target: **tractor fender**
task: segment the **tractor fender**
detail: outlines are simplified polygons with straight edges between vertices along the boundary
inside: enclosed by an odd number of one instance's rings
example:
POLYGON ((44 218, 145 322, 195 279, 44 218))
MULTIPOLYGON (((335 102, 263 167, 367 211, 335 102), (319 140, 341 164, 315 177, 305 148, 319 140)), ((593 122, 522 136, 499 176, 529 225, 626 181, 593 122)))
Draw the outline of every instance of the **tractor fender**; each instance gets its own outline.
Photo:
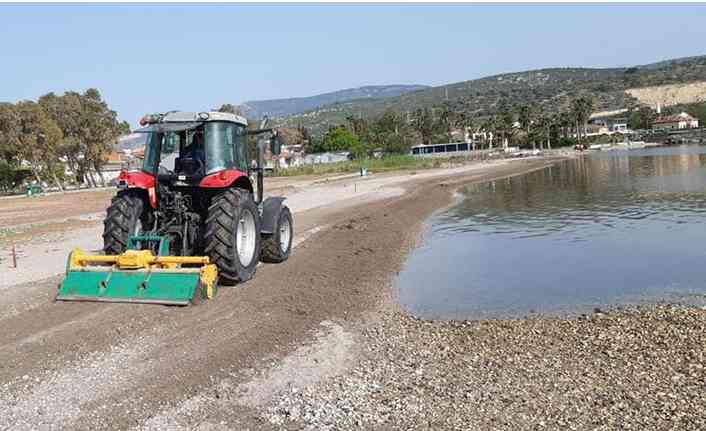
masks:
POLYGON ((267 197, 262 204, 261 219, 261 234, 272 234, 275 228, 275 225, 285 199, 284 197, 267 197))
POLYGON ((118 183, 117 186, 118 190, 141 190, 145 191, 147 200, 153 209, 157 209, 156 179, 153 175, 140 171, 135 171, 129 172, 123 168, 117 178, 118 183))
POLYGON ((208 188, 222 188, 229 187, 236 183, 241 183, 242 180, 246 180, 249 184, 248 178, 246 174, 236 169, 227 169, 205 176, 200 182, 199 187, 208 188))

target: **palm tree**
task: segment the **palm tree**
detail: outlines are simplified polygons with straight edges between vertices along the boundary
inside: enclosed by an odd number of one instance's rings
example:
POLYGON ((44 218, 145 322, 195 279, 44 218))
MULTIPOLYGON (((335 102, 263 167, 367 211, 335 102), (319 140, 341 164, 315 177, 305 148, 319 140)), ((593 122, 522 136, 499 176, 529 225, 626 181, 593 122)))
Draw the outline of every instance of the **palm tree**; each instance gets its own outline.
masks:
POLYGON ((452 132, 457 126, 459 122, 460 116, 449 107, 447 103, 442 108, 441 113, 439 119, 439 126, 443 131, 446 136, 447 143, 452 141, 452 132))
POLYGON ((533 150, 536 149, 536 143, 534 139, 532 139, 531 128, 534 118, 535 114, 532 108, 528 105, 524 105, 519 108, 518 119, 520 125, 527 135, 527 139, 532 141, 532 146, 533 150))
POLYGON ((488 144, 488 149, 493 149, 493 140, 497 134, 498 126, 498 121, 496 116, 490 116, 483 122, 482 128, 485 134, 485 140, 488 144))
POLYGON ((578 142, 581 142, 582 135, 581 131, 580 126, 583 126, 584 130, 593 108, 593 103, 591 99, 585 97, 581 97, 576 99, 572 102, 572 106, 571 111, 574 122, 576 126, 577 138, 578 142))
POLYGON ((411 124, 413 128, 417 130, 422 137, 423 143, 425 145, 430 145, 436 128, 436 122, 433 116, 433 112, 428 108, 418 108, 413 114, 411 124))
POLYGON ((561 112, 558 117, 557 122, 561 132, 561 136, 564 138, 567 138, 571 136, 570 132, 572 127, 573 121, 571 112, 561 112))
POLYGON ((498 121, 499 130, 502 134, 503 139, 502 140, 504 149, 505 147, 506 149, 515 131, 514 126, 514 117, 512 111, 508 108, 500 111, 498 121))
POLYGON ((468 114, 463 114, 463 123, 464 135, 466 134, 470 135, 472 150, 475 150, 476 143, 474 138, 474 134, 480 130, 482 126, 475 118, 468 114))
POLYGON ((551 150, 551 133, 553 128, 557 126, 557 122, 558 120, 556 116, 546 115, 546 114, 539 117, 536 122, 536 128, 537 132, 536 136, 539 137, 540 145, 540 150, 544 150, 544 141, 547 145, 547 149, 551 150))
POLYGON ((547 117, 547 145, 548 149, 552 150, 551 144, 551 140, 552 136, 559 137, 561 129, 562 123, 562 118, 561 114, 555 114, 547 117))

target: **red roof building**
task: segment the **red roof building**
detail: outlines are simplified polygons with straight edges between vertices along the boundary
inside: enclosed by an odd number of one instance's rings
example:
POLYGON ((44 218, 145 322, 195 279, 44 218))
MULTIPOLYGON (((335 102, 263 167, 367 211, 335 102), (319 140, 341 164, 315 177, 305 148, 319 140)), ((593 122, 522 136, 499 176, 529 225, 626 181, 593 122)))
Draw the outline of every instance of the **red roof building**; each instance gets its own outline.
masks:
POLYGON ((678 129, 699 128, 699 120, 684 112, 683 112, 679 114, 658 117, 652 124, 652 128, 657 129, 678 129))

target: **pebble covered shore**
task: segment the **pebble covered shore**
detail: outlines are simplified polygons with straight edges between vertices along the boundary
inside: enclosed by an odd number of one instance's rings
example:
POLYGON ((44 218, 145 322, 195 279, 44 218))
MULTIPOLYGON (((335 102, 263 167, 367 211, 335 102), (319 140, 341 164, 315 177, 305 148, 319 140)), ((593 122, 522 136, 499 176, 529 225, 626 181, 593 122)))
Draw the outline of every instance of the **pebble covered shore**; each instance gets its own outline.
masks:
POLYGON ((294 429, 563 429, 706 429, 706 312, 703 308, 672 305, 651 305, 568 318, 536 318, 511 320, 433 322, 419 320, 399 312, 385 312, 379 322, 364 330, 359 341, 362 351, 359 362, 344 374, 307 388, 293 388, 272 403, 267 412, 267 420, 277 428, 294 429))

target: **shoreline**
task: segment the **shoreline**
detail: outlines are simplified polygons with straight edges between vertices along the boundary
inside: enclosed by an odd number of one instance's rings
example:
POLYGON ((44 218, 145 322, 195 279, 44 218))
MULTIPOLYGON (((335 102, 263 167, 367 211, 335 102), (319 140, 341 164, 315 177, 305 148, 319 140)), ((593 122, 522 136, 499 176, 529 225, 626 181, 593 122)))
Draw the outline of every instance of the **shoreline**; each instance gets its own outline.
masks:
MULTIPOLYGON (((386 288, 391 294, 374 312, 375 317, 358 328, 362 353, 354 366, 333 378, 281 395, 268 403, 266 417, 270 423, 282 429, 535 429, 621 429, 627 426, 696 429, 706 427, 706 397, 699 388, 706 379, 706 362, 702 350, 706 337, 706 308, 684 303, 670 302, 609 306, 589 314, 555 315, 538 314, 509 318, 446 320, 418 318, 403 308, 397 299, 397 288, 392 275, 386 288), (624 377, 632 374, 642 376, 639 382, 624 377), (576 363, 575 358, 585 359, 586 363, 576 363)), ((457 187, 448 193, 448 202, 427 215, 424 220, 453 206, 453 196, 461 187, 482 181, 459 179, 457 187)), ((417 247, 426 227, 423 220, 416 231, 417 247)), ((525 174, 545 167, 537 167, 501 178, 525 174)))
MULTIPOLYGON (((623 374, 637 372, 610 361, 627 357, 619 348, 637 331, 648 331, 643 345, 664 350, 654 358, 659 385, 639 385, 636 391, 669 388, 663 380, 680 358, 694 365, 683 382, 706 381, 703 357, 689 357, 692 348, 706 343, 704 313, 667 308, 623 314, 603 313, 583 319, 534 319, 486 322, 436 322, 417 319, 401 310, 393 295, 393 279, 416 244, 425 221, 431 214, 452 204, 454 191, 462 185, 518 175, 556 163, 564 158, 544 158, 475 165, 465 170, 411 176, 382 175, 374 182, 359 182, 381 198, 351 198, 341 192, 354 183, 345 181, 300 192, 309 195, 331 190, 345 199, 320 207, 294 193, 290 197, 301 206, 295 214, 300 242, 288 263, 262 266, 255 278, 241 288, 222 289, 217 298, 197 307, 177 308, 109 304, 54 304, 46 302, 56 278, 34 283, 21 292, 10 290, 0 307, 0 318, 7 330, 0 334, 0 407, 9 412, 0 427, 14 423, 17 429, 35 429, 51 423, 69 429, 98 429, 107 425, 120 429, 305 429, 523 429, 574 423, 585 429, 587 417, 565 416, 557 408, 571 409, 571 404, 559 402, 567 391, 575 395, 567 400, 586 407, 579 395, 596 397, 590 378, 608 389, 623 374), (668 331, 677 340, 668 345, 648 335, 668 331), (76 378, 83 382, 80 393, 75 390, 76 378), (664 321, 681 323, 674 328, 664 321)), ((689 425, 699 425, 693 409, 705 405, 698 392, 684 411, 689 425)), ((646 362, 627 356, 635 365, 646 362)))
MULTIPOLYGON (((409 224, 398 232, 404 238, 399 238, 404 245, 394 250, 391 259, 375 263, 379 270, 372 283, 366 283, 364 289, 377 289, 376 298, 365 306, 343 316, 327 320, 311 330, 313 335, 308 342, 297 344, 297 349, 269 366, 257 371, 256 376, 246 384, 229 381, 204 390, 199 394, 160 414, 157 420, 144 430, 176 425, 190 427, 201 422, 170 419, 166 418, 175 410, 197 417, 210 416, 211 420, 233 425, 230 418, 237 413, 244 413, 231 403, 218 401, 223 398, 249 405, 252 416, 237 424, 243 427, 250 427, 259 424, 262 429, 382 429, 398 429, 398 426, 388 427, 391 417, 375 418, 368 405, 358 410, 348 401, 336 411, 331 404, 352 395, 356 400, 373 399, 370 393, 363 397, 347 389, 357 385, 347 380, 353 374, 359 376, 371 372, 371 368, 358 369, 361 363, 379 363, 387 357, 379 351, 381 345, 386 345, 392 340, 416 349, 420 347, 408 333, 400 341, 398 332, 388 330, 390 324, 419 320, 402 310, 395 297, 393 282, 406 257, 418 244, 419 234, 429 216, 453 205, 453 195, 458 188, 473 183, 492 181, 543 169, 567 158, 559 157, 513 161, 495 166, 488 172, 452 175, 432 179, 406 182, 404 195, 380 203, 385 207, 396 206, 410 210, 409 224), (330 344, 347 345, 343 353, 335 351, 330 344), (320 405, 311 405, 317 394, 322 396, 320 405), (313 378, 302 381, 296 376, 302 373, 313 378), (282 374, 287 374, 286 385, 282 384, 282 374), (332 391, 327 395, 323 395, 327 388, 332 391), (214 391, 220 393, 218 397, 213 396, 214 391)), ((363 228, 355 223, 344 223, 344 229, 358 230, 363 228)), ((375 393, 378 389, 376 382, 370 382, 375 393)), ((385 370, 383 374, 396 375, 390 370, 385 370)), ((414 427, 424 426, 417 422, 414 427)))
POLYGON ((706 403, 702 388, 706 368, 702 347, 706 341, 706 311, 671 305, 655 305, 570 319, 552 318, 476 321, 427 321, 399 312, 382 313, 377 325, 367 327, 361 334, 362 354, 355 366, 344 373, 315 385, 282 395, 267 406, 269 423, 288 429, 499 429, 507 430, 530 429, 703 429, 706 423, 703 413, 706 403))
MULTIPOLYGON (((101 238, 85 233, 96 229, 66 233, 68 237, 57 242, 28 244, 18 274, 7 276, 5 294, 0 304, 0 319, 6 329, 0 335, 0 407, 9 413, 0 419, 0 429, 15 424, 15 429, 34 429, 53 424, 69 429, 99 428, 105 424, 124 430, 149 422, 172 408, 187 408, 190 397, 197 393, 207 398, 218 392, 223 400, 230 393, 220 387, 231 380, 235 392, 255 376, 262 374, 317 338, 324 321, 356 340, 356 329, 377 310, 380 302, 389 298, 390 289, 382 289, 402 263, 407 251, 413 246, 412 233, 430 213, 449 202, 449 182, 459 179, 488 180, 549 163, 543 159, 475 163, 463 167, 416 173, 383 174, 357 181, 348 180, 296 187, 286 197, 295 215, 299 244, 289 261, 278 265, 260 265, 257 276, 241 287, 221 290, 217 298, 199 306, 183 308, 92 303, 53 303, 51 299, 61 275, 46 277, 63 269, 66 249, 76 241, 86 241, 88 250, 101 238), (140 399, 139 407, 124 402, 125 398, 140 399), (76 393, 76 378, 83 382, 80 393, 76 393), (35 270, 27 258, 42 262, 35 270), (109 411, 93 408, 111 404, 109 411)), ((186 420, 189 428, 218 416, 233 429, 252 428, 262 423, 262 404, 234 403, 215 403, 220 414, 208 406, 197 406, 190 417, 170 418, 177 423, 186 420)), ((328 367, 314 366, 312 375, 327 374, 328 367)), ((341 358, 345 363, 356 356, 347 351, 341 358)))

